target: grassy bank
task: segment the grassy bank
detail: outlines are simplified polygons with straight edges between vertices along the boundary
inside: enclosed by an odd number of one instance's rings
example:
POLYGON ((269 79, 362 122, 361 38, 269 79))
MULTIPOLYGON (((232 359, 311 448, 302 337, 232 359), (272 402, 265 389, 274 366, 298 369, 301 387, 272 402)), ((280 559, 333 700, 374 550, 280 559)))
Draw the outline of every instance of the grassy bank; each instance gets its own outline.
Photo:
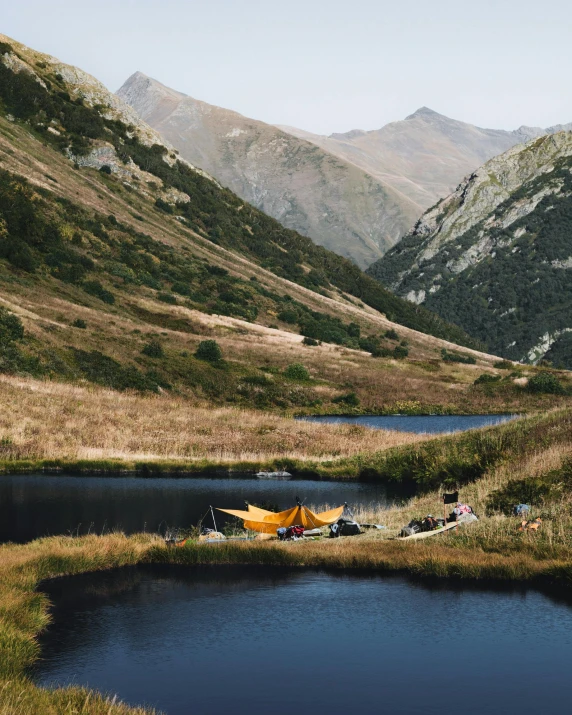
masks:
POLYGON ((186 401, 153 396, 119 395, 112 391, 45 382, 7 378, 0 381, 0 396, 6 409, 0 417, 0 472, 60 471, 70 473, 133 474, 149 476, 249 473, 264 468, 285 468, 297 475, 318 478, 372 479, 399 484, 421 493, 439 487, 464 485, 483 477, 487 472, 520 455, 528 455, 552 445, 572 445, 572 409, 565 408, 523 418, 497 426, 458 434, 432 437, 364 428, 356 425, 338 425, 297 421, 265 413, 227 408, 193 408, 186 401))
POLYGON ((128 394, 92 387, 80 387, 62 383, 6 377, 0 379, 0 401, 4 407, 0 420, 0 463, 26 468, 26 461, 32 468, 65 466, 82 469, 90 464, 96 469, 112 471, 117 469, 142 471, 141 464, 156 464, 158 470, 194 472, 227 465, 239 471, 278 461, 285 457, 294 462, 302 463, 308 460, 318 462, 354 456, 362 452, 375 452, 400 445, 415 443, 427 438, 411 434, 369 429, 353 425, 320 424, 294 420, 263 412, 226 407, 218 408, 194 405, 181 398, 163 396, 128 394))
POLYGON ((353 538, 288 543, 266 542, 233 542, 209 547, 190 541, 184 548, 170 549, 157 537, 149 534, 127 537, 120 535, 45 538, 28 544, 0 546, 0 715, 27 714, 91 713, 112 715, 130 712, 144 713, 80 688, 59 689, 52 692, 37 688, 26 676, 27 670, 40 655, 36 636, 50 623, 47 598, 35 590, 41 581, 55 577, 143 563, 170 564, 191 567, 202 564, 240 564, 339 569, 365 569, 380 572, 403 572, 421 576, 466 579, 516 580, 533 584, 556 583, 572 587, 572 500, 567 489, 560 488, 570 476, 567 460, 572 452, 572 411, 558 410, 489 429, 393 448, 364 456, 320 462, 306 462, 322 475, 351 474, 356 477, 374 473, 378 477, 411 483, 420 489, 420 495, 399 507, 355 514, 359 521, 382 523, 388 528, 353 538), (444 485, 461 486, 461 498, 474 506, 481 517, 479 523, 426 541, 410 543, 391 540, 410 519, 441 511, 440 492, 444 485), (532 502, 533 516, 543 516, 543 528, 538 534, 518 533, 518 520, 495 508, 499 495, 518 496, 527 485, 534 484, 538 498, 532 502))
POLYGON ((119 535, 81 537, 77 539, 66 537, 52 537, 21 546, 6 545, 0 548, 0 712, 4 715, 19 713, 34 714, 87 713, 113 715, 148 712, 141 709, 130 709, 105 697, 77 687, 48 691, 36 687, 26 676, 26 670, 40 656, 36 635, 49 624, 48 603, 46 597, 34 589, 44 579, 141 563, 179 564, 191 567, 201 564, 239 564, 373 570, 380 572, 401 571, 417 575, 453 578, 510 580, 572 584, 572 550, 558 547, 540 557, 535 547, 505 554, 485 547, 467 548, 462 542, 469 536, 461 534, 438 537, 430 542, 411 544, 372 538, 365 538, 285 544, 257 542, 229 543, 213 547, 193 543, 181 549, 168 549, 155 537, 141 535, 129 538, 119 535))
POLYGON ((409 519, 440 512, 439 491, 429 491, 404 505, 376 511, 357 511, 358 521, 383 523, 388 528, 352 538, 287 543, 254 541, 232 542, 210 546, 191 541, 183 548, 168 548, 158 536, 146 534, 129 537, 122 535, 44 538, 25 545, 0 545, 0 714, 88 713, 113 715, 126 712, 143 713, 78 687, 48 691, 38 688, 26 677, 27 670, 39 656, 37 636, 50 622, 47 597, 35 590, 41 581, 60 576, 146 563, 192 567, 203 564, 232 564, 339 569, 364 569, 379 572, 402 572, 420 576, 463 579, 514 580, 533 584, 550 583, 572 586, 572 501, 568 492, 551 489, 533 507, 533 515, 543 515, 543 530, 537 534, 518 533, 518 519, 490 509, 491 495, 525 481, 557 483, 556 471, 564 469, 571 449, 568 413, 530 419, 526 429, 512 425, 503 426, 501 441, 507 448, 504 461, 487 469, 482 477, 462 488, 461 498, 474 506, 482 518, 477 524, 421 542, 400 542, 392 539, 409 519))

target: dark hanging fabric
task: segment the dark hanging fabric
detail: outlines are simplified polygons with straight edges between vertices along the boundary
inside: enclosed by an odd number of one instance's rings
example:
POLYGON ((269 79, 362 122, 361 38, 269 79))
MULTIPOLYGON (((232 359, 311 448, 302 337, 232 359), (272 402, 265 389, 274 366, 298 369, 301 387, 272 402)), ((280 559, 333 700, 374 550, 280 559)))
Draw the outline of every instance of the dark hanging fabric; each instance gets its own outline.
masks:
POLYGON ((448 494, 443 494, 443 503, 446 504, 457 503, 458 501, 458 491, 456 491, 456 492, 448 494))

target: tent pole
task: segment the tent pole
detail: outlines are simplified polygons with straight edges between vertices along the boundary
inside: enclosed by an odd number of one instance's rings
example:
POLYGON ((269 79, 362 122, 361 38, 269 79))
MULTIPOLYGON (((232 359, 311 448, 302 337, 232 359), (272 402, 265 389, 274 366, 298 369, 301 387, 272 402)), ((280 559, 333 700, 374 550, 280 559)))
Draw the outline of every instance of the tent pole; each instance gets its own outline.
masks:
POLYGON ((213 523, 215 529, 215 533, 217 530, 216 522, 215 520, 214 513, 212 505, 210 505, 211 515, 212 515, 213 523))

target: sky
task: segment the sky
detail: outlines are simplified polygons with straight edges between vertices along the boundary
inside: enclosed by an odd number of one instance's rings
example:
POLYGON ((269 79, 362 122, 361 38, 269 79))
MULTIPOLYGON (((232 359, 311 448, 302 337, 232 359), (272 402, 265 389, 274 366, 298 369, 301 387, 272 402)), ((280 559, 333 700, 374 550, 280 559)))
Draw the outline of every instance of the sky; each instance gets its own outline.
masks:
POLYGON ((49 0, 2 1, 0 31, 23 43, 90 72, 114 92, 137 69, 175 89, 196 98, 269 123, 295 126, 320 134, 378 128, 426 106, 448 116, 488 128, 511 129, 524 125, 545 127, 572 121, 572 3, 568 0, 480 0, 471 2, 456 0, 281 0, 49 0))

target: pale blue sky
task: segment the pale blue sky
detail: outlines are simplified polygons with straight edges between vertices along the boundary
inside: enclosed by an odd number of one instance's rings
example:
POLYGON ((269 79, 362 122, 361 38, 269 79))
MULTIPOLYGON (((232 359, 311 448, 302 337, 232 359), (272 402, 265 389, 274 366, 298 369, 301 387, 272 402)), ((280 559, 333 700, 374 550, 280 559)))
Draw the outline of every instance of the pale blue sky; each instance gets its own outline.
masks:
POLYGON ((473 2, 458 0, 292 0, 281 2, 268 0, 72 0, 2 0, 0 31, 92 73, 114 91, 137 69, 191 96, 271 123, 288 124, 319 133, 341 132, 354 128, 372 129, 403 117, 424 105, 454 118, 489 127, 511 129, 523 124, 543 126, 572 121, 572 3, 568 0, 480 0, 473 2))

